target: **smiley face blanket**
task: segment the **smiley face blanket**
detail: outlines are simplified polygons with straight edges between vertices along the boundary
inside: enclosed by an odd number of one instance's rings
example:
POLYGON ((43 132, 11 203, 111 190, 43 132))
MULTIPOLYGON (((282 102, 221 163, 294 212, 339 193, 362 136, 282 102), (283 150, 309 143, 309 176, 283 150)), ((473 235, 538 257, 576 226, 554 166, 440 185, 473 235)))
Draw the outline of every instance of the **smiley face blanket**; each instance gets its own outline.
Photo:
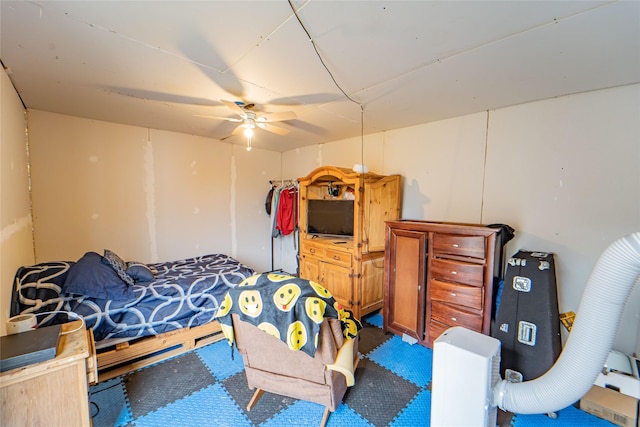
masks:
POLYGON ((325 288, 315 282, 288 275, 268 273, 248 277, 236 287, 229 290, 219 308, 217 316, 225 336, 232 346, 234 342, 234 336, 231 313, 237 314, 241 319, 278 338, 287 344, 292 351, 302 351, 313 357, 317 348, 320 325, 325 318, 333 318, 341 320, 342 330, 345 338, 354 338, 361 328, 360 322, 354 317, 352 312, 342 307, 325 288))

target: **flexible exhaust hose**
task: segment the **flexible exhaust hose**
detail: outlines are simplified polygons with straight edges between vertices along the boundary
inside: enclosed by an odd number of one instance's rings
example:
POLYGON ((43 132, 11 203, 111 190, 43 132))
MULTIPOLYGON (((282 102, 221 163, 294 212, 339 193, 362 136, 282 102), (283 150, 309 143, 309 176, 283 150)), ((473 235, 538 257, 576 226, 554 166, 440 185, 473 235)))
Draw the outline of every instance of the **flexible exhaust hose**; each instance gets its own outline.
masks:
POLYGON ((636 232, 614 242, 601 255, 590 276, 580 301, 573 326, 563 350, 554 365, 544 374, 536 379, 519 383, 513 383, 503 380, 497 383, 493 390, 493 405, 510 412, 524 414, 552 413, 569 406, 583 397, 593 385, 598 375, 602 370, 613 343, 625 303, 640 275, 640 232, 636 232))

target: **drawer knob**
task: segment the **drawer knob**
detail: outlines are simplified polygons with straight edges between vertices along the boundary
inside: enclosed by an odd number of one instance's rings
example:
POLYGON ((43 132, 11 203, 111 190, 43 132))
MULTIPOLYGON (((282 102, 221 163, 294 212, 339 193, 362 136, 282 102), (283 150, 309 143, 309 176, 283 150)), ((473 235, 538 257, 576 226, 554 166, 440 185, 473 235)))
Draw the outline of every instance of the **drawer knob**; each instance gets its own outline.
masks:
POLYGON ((313 254, 314 253, 317 251, 313 248, 312 248, 308 251, 313 254))
POLYGON ((456 317, 452 317, 451 320, 455 322, 456 320, 457 322, 457 318, 456 317))
POLYGON ((340 256, 336 255, 334 255, 333 258, 335 260, 340 260, 340 256))
POLYGON ((454 247, 457 248, 459 247, 459 244, 455 243, 451 245, 454 247))

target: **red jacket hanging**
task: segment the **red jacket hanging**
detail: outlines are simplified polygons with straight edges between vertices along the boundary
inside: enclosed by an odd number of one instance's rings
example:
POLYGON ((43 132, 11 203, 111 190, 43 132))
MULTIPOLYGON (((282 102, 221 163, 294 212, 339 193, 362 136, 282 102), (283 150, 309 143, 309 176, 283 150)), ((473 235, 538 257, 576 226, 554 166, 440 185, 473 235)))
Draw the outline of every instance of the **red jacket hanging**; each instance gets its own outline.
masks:
POLYGON ((277 210, 277 221, 276 228, 280 231, 282 235, 287 235, 293 232, 297 225, 297 211, 296 207, 297 195, 297 189, 293 188, 288 189, 283 189, 280 193, 277 210))

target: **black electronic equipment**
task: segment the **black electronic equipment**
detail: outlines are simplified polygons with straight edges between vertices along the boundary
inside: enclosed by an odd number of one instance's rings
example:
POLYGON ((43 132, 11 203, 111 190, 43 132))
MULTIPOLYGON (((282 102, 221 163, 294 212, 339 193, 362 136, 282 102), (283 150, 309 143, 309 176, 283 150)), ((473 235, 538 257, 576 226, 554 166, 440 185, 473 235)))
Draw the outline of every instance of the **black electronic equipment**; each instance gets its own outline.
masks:
POLYGON ((56 354, 56 349, 61 330, 61 325, 56 325, 43 327, 28 331, 0 337, 0 372, 2 372, 55 358, 56 354))
POLYGON ((307 233, 312 234, 336 236, 353 236, 354 232, 354 200, 310 199, 307 205, 307 233))

